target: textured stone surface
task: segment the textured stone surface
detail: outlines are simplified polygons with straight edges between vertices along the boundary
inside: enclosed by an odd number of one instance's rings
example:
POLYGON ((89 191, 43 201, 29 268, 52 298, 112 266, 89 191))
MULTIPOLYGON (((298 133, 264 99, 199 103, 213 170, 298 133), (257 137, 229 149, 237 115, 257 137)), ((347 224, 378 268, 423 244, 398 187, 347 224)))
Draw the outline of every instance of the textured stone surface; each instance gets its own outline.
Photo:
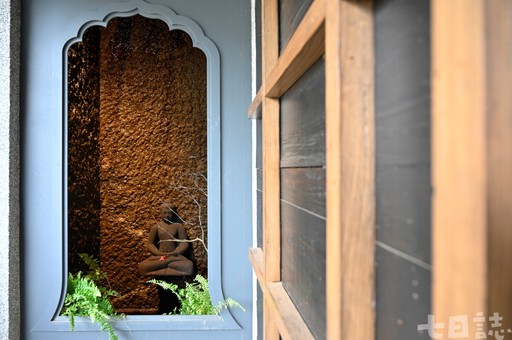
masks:
POLYGON ((19 232, 20 225, 19 220, 20 213, 19 200, 19 178, 20 174, 19 163, 19 96, 20 92, 19 83, 20 37, 20 1, 0 0, 0 80, 2 85, 0 89, 0 270, 2 274, 0 278, 0 339, 20 339, 20 299, 19 232))
POLYGON ((86 253, 95 257, 99 258, 99 234, 100 198, 99 183, 100 179, 99 166, 99 124, 100 120, 99 89, 99 28, 89 29, 82 42, 73 45, 68 52, 68 106, 69 110, 68 127, 68 141, 69 145, 68 156, 69 163, 68 172, 68 220, 69 230, 68 234, 69 270, 75 272, 87 270, 87 267, 79 257, 78 253, 86 253))
MULTIPOLYGON (((206 242, 206 154, 206 57, 202 51, 193 47, 189 36, 180 31, 170 31, 164 22, 136 16, 130 18, 117 18, 110 21, 107 28, 99 28, 99 39, 93 38, 88 51, 79 53, 83 59, 88 54, 95 59, 95 43, 99 42, 98 58, 99 62, 99 97, 90 95, 96 91, 94 76, 84 82, 80 78, 96 67, 95 61, 85 61, 75 81, 82 88, 76 106, 83 116, 72 129, 80 131, 76 136, 77 143, 70 147, 70 157, 75 153, 76 157, 69 167, 75 167, 75 180, 70 183, 70 201, 73 193, 79 202, 72 204, 77 209, 72 213, 77 219, 70 228, 70 233, 76 231, 76 243, 92 244, 89 251, 93 253, 98 249, 102 268, 108 275, 110 285, 122 295, 114 302, 116 307, 122 309, 154 309, 158 299, 156 289, 145 284, 147 278, 141 277, 137 270, 137 264, 149 255, 144 247, 150 227, 158 220, 160 203, 167 198, 174 199, 191 239, 202 238, 206 242), (84 152, 71 151, 72 147, 89 149, 84 152), (96 108, 99 110, 99 124, 94 117, 96 108)), ((207 254, 200 242, 193 242, 198 271, 207 275, 207 254)), ((87 32, 93 37, 94 29, 87 32)), ((75 107, 70 102, 70 112, 75 107)))

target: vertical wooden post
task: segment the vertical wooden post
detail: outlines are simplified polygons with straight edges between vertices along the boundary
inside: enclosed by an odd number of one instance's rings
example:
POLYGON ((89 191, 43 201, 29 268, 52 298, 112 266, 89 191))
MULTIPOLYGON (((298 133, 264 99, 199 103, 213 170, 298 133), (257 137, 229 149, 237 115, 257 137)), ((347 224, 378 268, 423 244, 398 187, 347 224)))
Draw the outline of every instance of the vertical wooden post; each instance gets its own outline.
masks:
POLYGON ((494 0, 486 2, 487 62, 487 107, 488 111, 487 132, 488 143, 487 148, 488 156, 487 160, 488 172, 488 236, 488 270, 489 284, 488 288, 489 298, 488 309, 490 314, 497 312, 502 316, 505 329, 512 326, 512 274, 510 268, 510 260, 512 256, 512 128, 512 97, 510 93, 512 86, 512 4, 509 0, 494 0))
MULTIPOLYGON (((433 0, 432 5, 432 89, 433 187, 433 312, 437 320, 448 323, 449 317, 464 314, 471 318, 478 312, 486 314, 487 268, 486 264, 487 244, 486 164, 485 97, 485 53, 484 0, 433 0)), ((475 325, 470 318, 470 326, 475 325)))
POLYGON ((327 339, 375 339, 374 289, 375 216, 374 173, 374 54, 372 1, 327 0, 326 7, 326 87, 327 218, 327 339))
MULTIPOLYGON (((279 129, 279 99, 275 99, 264 96, 262 103, 262 124, 263 174, 263 237, 264 269, 264 279, 266 283, 280 281, 280 184, 279 162, 280 158, 279 129)), ((278 0, 262 0, 262 69, 263 93, 266 93, 265 88, 266 78, 278 60, 278 32, 278 0)), ((264 303, 263 317, 264 321, 264 338, 270 340, 279 339, 279 333, 268 302, 264 303)))

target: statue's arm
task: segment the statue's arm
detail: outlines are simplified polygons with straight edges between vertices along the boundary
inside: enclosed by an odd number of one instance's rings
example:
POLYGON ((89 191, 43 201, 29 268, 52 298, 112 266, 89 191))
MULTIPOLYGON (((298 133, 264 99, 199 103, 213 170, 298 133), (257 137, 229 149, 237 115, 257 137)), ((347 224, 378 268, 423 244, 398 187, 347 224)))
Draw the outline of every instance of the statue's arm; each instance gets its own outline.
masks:
MULTIPOLYGON (((173 253, 175 253, 177 255, 181 255, 188 249, 189 245, 189 243, 187 242, 178 242, 179 244, 173 253)), ((185 229, 183 225, 179 225, 178 230, 178 239, 183 240, 188 240, 188 238, 185 229)))
POLYGON ((158 233, 158 228, 156 225, 151 228, 148 239, 147 244, 147 250, 152 254, 156 256, 161 256, 166 254, 162 252, 158 249, 157 245, 158 233))

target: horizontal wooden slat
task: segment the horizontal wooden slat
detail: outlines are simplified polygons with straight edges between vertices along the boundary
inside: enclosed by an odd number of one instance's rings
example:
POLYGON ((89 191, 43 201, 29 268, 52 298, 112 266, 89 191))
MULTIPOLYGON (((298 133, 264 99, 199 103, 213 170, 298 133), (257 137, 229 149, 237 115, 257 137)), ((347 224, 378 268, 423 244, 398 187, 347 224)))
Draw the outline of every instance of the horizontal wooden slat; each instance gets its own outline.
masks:
POLYGON ((263 91, 261 87, 258 92, 254 98, 248 110, 248 117, 251 119, 261 119, 262 115, 262 105, 263 91))
POLYGON ((325 16, 325 0, 315 0, 311 6, 281 55, 277 63, 266 79, 266 96, 277 98, 287 91, 309 68, 319 58, 325 53, 324 36, 325 30, 324 26, 325 16))

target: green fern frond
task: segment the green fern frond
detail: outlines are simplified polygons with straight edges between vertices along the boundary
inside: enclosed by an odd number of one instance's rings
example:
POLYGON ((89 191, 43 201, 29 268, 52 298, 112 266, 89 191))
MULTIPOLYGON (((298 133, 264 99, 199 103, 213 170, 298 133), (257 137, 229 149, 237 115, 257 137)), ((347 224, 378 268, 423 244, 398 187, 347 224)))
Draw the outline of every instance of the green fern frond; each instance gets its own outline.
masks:
POLYGON ((151 279, 151 280, 146 281, 149 283, 156 284, 163 288, 163 289, 168 290, 178 295, 178 286, 175 284, 169 283, 162 280, 151 279))
POLYGON ((88 273, 84 276, 95 282, 99 286, 100 290, 107 290, 103 287, 107 282, 107 275, 101 270, 99 260, 90 255, 83 253, 78 253, 79 257, 86 263, 89 268, 88 273))
POLYGON ((216 307, 217 313, 218 314, 223 310, 228 308, 239 308, 243 311, 245 312, 245 308, 239 303, 235 300, 231 298, 228 298, 223 301, 219 301, 219 302, 216 307))
POLYGON ((220 301, 217 306, 213 305, 210 297, 208 280, 201 275, 197 275, 192 283, 186 283, 185 288, 180 288, 175 284, 170 283, 160 280, 153 279, 148 281, 148 283, 156 284, 164 289, 169 290, 177 296, 181 304, 179 311, 175 312, 175 314, 184 315, 217 315, 224 309, 231 307, 237 307, 245 311, 245 310, 239 303, 234 300, 229 298, 223 301, 220 301))
POLYGON ((97 260, 86 254, 79 254, 92 270, 84 276, 81 271, 74 275, 71 272, 68 277, 68 287, 63 309, 60 315, 69 316, 71 329, 73 332, 75 325, 75 317, 80 316, 89 317, 91 321, 100 325, 102 331, 108 331, 111 340, 119 340, 111 323, 112 319, 122 317, 125 315, 118 315, 110 302, 109 297, 119 295, 115 291, 104 288, 96 280, 106 279, 106 275, 99 270, 99 264, 97 260))

